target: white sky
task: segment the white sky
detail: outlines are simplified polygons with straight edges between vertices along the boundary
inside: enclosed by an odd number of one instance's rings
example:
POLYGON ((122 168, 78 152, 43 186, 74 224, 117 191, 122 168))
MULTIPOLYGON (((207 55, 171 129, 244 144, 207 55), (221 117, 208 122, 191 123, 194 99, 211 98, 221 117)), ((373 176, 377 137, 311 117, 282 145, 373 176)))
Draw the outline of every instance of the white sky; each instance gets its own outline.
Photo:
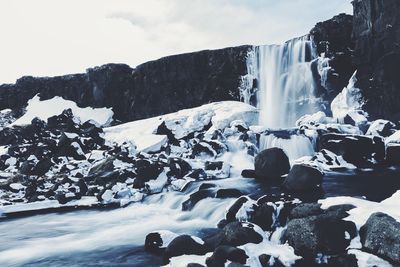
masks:
POLYGON ((51 76, 71 73, 84 72, 86 68, 109 63, 127 63, 133 67, 146 61, 173 54, 247 44, 263 44, 280 43, 291 38, 305 34, 319 21, 326 20, 339 13, 352 13, 352 7, 349 0, 0 0, 0 83, 11 83, 23 75, 44 76, 51 76))

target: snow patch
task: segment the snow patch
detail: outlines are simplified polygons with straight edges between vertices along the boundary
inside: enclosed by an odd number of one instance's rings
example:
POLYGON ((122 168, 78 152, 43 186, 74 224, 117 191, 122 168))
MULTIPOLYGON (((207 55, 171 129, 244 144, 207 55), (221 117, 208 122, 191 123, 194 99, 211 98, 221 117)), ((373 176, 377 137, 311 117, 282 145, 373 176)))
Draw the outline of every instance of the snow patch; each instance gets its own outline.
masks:
POLYGON ((11 124, 11 126, 22 125, 26 125, 30 124, 32 120, 36 117, 47 122, 47 118, 61 114, 65 109, 71 109, 74 116, 78 118, 82 123, 90 120, 94 121, 100 125, 105 126, 109 125, 112 121, 113 114, 114 114, 111 108, 90 108, 92 107, 82 108, 78 107, 76 103, 72 101, 63 99, 62 97, 57 96, 51 99, 41 101, 38 94, 28 101, 28 104, 26 109, 26 113, 21 117, 11 124))

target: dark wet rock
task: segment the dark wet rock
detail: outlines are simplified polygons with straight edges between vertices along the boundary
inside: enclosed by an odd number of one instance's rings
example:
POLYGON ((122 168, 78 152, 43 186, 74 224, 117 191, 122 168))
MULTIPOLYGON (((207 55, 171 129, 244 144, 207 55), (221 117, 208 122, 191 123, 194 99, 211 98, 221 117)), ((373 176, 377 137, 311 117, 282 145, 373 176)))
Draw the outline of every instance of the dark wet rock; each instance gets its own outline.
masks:
POLYGON ((334 267, 338 266, 343 267, 358 267, 358 261, 355 255, 351 254, 344 254, 340 255, 331 257, 328 261, 328 266, 330 267, 334 267))
POLYGON ((168 263, 170 258, 183 255, 202 255, 206 253, 206 249, 204 245, 197 242, 190 236, 188 235, 181 235, 172 240, 170 244, 169 244, 164 252, 163 259, 164 257, 164 263, 168 263))
POLYGON ((186 161, 180 158, 170 158, 168 159, 168 163, 172 175, 178 178, 182 178, 183 177, 191 171, 192 169, 191 165, 186 161))
POLYGON ((216 235, 209 238, 205 239, 207 246, 214 249, 221 245, 236 246, 240 246, 249 243, 253 243, 258 244, 263 240, 262 236, 254 230, 254 225, 250 223, 235 222, 231 222, 226 225, 220 233, 216 235))
POLYGON ((145 250, 151 252, 160 252, 164 244, 161 236, 158 232, 154 232, 148 234, 145 239, 145 250))
MULTIPOLYGON (((244 196, 238 198, 229 208, 227 212, 226 217, 227 222, 232 222, 236 221, 236 215, 238 212, 246 202, 251 201, 248 197, 244 196)), ((254 207, 255 209, 255 204, 254 207)))
POLYGON ((41 176, 48 172, 53 165, 52 160, 48 158, 44 158, 44 159, 39 160, 36 164, 31 170, 31 174, 34 175, 41 176))
POLYGON ((291 210, 290 215, 289 214, 290 219, 303 218, 316 215, 319 215, 323 213, 323 211, 321 208, 321 204, 315 203, 303 203, 298 205, 291 210))
POLYGON ((360 238, 364 249, 370 252, 383 258, 387 259, 396 264, 400 264, 400 223, 398 222, 392 217, 386 214, 378 212, 371 215, 364 226, 361 227, 360 232, 360 238))
POLYGON ((379 118, 398 120, 400 111, 400 94, 398 90, 400 87, 400 77, 397 71, 400 67, 400 51, 399 47, 400 35, 400 19, 398 15, 400 11, 400 3, 396 0, 383 0, 371 1, 363 0, 361 1, 353 1, 354 24, 353 29, 353 34, 355 42, 354 59, 354 64, 357 70, 357 77, 358 81, 356 87, 361 89, 366 102, 365 107, 366 111, 371 115, 372 119, 379 118))
POLYGON ((218 267, 224 267, 226 262, 229 260, 229 261, 244 264, 246 263, 248 257, 245 252, 244 250, 235 247, 222 245, 223 246, 218 246, 214 251, 212 255, 212 256, 207 258, 206 261, 207 266, 218 267))
POLYGON ((187 176, 191 178, 193 178, 197 180, 204 179, 208 178, 207 177, 207 176, 206 172, 202 169, 195 169, 190 172, 189 172, 187 176))
POLYGON ((290 169, 289 159, 283 150, 279 148, 271 148, 261 151, 255 158, 255 172, 258 177, 269 177, 273 178, 280 177, 283 175, 288 173, 290 169))
POLYGON ((344 14, 340 14, 326 21, 317 23, 315 27, 310 32, 316 46, 318 55, 324 54, 327 59, 330 68, 325 71, 327 71, 325 79, 321 78, 317 70, 318 66, 318 62, 313 62, 312 66, 314 77, 316 80, 317 94, 324 96, 325 100, 330 101, 347 85, 348 81, 355 70, 355 68, 352 63, 352 52, 354 48, 352 37, 353 20, 351 15, 344 14))
POLYGON ((243 194, 240 190, 236 189, 218 189, 215 196, 217 198, 237 198, 243 195, 243 194))
POLYGON ((205 163, 205 170, 221 170, 223 166, 224 162, 220 161, 213 162, 207 161, 205 163))
POLYGON ((182 210, 185 211, 191 210, 197 203, 203 199, 210 197, 215 197, 215 190, 211 189, 203 189, 191 194, 187 200, 182 203, 182 210))
POLYGON ((385 145, 382 138, 377 136, 363 136, 357 135, 335 134, 324 134, 318 138, 318 150, 326 149, 333 152, 338 155, 341 155, 348 162, 360 167, 371 165, 373 161, 381 162, 384 160, 385 152, 385 145))
POLYGON ((256 178, 257 176, 255 170, 246 169, 241 172, 241 176, 247 178, 256 178))
POLYGON ((202 183, 199 188, 199 190, 201 190, 215 188, 217 187, 217 185, 210 183, 202 183))
POLYGON ((263 203, 255 208, 250 221, 261 227, 264 231, 268 231, 272 230, 274 221, 273 219, 275 211, 274 207, 268 203, 263 203))
POLYGON ((283 185, 286 190, 293 192, 306 192, 311 191, 317 188, 321 185, 323 179, 323 175, 318 169, 311 167, 303 165, 294 165, 286 178, 283 185))
POLYGON ((317 213, 315 205, 303 205, 294 213, 301 217, 289 220, 284 235, 284 239, 295 249, 295 253, 306 258, 313 258, 319 253, 326 255, 332 255, 344 253, 350 243, 351 239, 355 237, 357 232, 355 224, 353 222, 341 220, 349 214, 344 214, 344 211, 350 209, 352 207, 347 205, 334 207, 330 210, 325 211, 321 214, 302 217, 304 215, 313 214, 317 213))
POLYGON ((390 145, 386 146, 386 161, 392 164, 400 164, 400 145, 398 144, 388 144, 390 145))

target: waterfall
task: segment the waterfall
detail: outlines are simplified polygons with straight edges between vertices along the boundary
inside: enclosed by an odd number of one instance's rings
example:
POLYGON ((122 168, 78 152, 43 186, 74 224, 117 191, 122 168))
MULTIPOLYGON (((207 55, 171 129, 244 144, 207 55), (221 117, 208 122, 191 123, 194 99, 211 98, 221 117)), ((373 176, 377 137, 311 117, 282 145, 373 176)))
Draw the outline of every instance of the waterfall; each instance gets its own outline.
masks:
POLYGON ((316 58, 312 43, 307 36, 291 40, 281 45, 268 45, 255 47, 255 52, 257 60, 256 64, 258 85, 258 107, 260 111, 260 124, 273 129, 292 127, 300 116, 318 111, 317 99, 314 95, 315 88, 314 81, 311 69, 311 60, 316 58))
POLYGON ((314 154, 314 147, 312 143, 309 138, 303 135, 293 134, 286 138, 279 137, 274 134, 269 134, 265 135, 260 135, 260 150, 275 147, 281 148, 285 152, 289 159, 291 164, 297 159, 304 156, 310 156, 314 154))

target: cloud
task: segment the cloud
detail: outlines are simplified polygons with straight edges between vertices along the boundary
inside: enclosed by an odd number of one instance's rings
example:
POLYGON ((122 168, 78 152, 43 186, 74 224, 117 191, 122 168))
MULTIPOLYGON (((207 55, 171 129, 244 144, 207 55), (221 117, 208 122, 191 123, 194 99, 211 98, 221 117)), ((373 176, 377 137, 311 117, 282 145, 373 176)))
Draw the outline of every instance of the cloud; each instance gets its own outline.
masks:
POLYGON ((127 63, 132 66, 167 55, 207 49, 211 49, 246 44, 260 44, 279 43, 296 36, 306 34, 316 22, 327 19, 341 12, 351 13, 351 5, 348 0, 333 0, 329 1, 313 0, 186 0, 114 0, 0 0, 0 37, 0 82, 14 82, 16 78, 24 75, 43 76, 61 75, 68 73, 83 72, 86 68, 111 62, 127 63))

